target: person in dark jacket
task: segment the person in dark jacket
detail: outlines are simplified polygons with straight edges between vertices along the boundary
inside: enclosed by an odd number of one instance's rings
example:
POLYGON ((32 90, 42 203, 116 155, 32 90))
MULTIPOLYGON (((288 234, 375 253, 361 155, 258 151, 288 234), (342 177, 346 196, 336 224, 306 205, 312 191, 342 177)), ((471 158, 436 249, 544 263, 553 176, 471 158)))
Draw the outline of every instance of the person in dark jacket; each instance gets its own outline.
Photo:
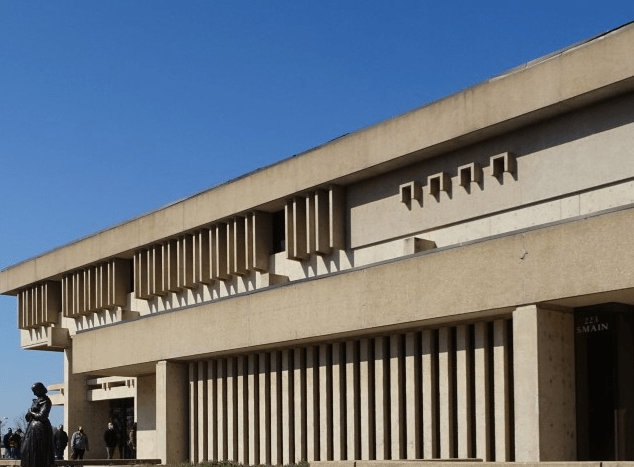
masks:
POLYGON ((47 390, 45 386, 40 382, 35 382, 32 387, 33 394, 37 397, 33 402, 25 417, 28 424, 22 445, 21 464, 22 467, 50 467, 54 461, 53 436, 52 427, 48 417, 52 405, 50 399, 46 396, 47 390))
POLYGON ((10 459, 14 458, 13 457, 13 450, 11 444, 11 438, 13 435, 12 429, 10 427, 5 435, 4 434, 3 442, 5 449, 5 456, 10 459))
POLYGON ((24 435, 21 429, 19 427, 13 434, 10 440, 14 450, 14 459, 21 459, 21 448, 23 440, 24 435))
POLYGON ((68 444, 68 436, 64 429, 63 425, 60 425, 58 429, 54 435, 54 440, 55 458, 59 460, 64 459, 64 452, 68 444))
POLYGON ((104 441, 106 448, 107 455, 107 459, 112 459, 114 455, 114 451, 118 444, 118 435, 112 423, 108 423, 108 427, 104 434, 104 441))

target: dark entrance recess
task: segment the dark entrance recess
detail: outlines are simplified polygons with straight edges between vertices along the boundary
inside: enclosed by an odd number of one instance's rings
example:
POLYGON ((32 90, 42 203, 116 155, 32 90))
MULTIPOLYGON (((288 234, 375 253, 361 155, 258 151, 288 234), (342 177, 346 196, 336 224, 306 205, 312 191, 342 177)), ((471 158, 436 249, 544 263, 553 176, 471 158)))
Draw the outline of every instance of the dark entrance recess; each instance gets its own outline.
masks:
POLYGON ((281 210, 273 213, 272 216, 272 254, 277 253, 285 251, 286 247, 285 230, 285 211, 281 210))
POLYGON ((127 447, 127 441, 128 433, 132 427, 134 422, 134 398, 124 398, 122 399, 114 399, 110 401, 109 410, 109 418, 117 431, 119 437, 118 448, 115 452, 115 457, 130 459, 135 457, 133 452, 127 447))
POLYGON ((579 461, 634 460, 634 306, 614 303, 575 309, 575 342, 577 421, 577 449, 579 461))

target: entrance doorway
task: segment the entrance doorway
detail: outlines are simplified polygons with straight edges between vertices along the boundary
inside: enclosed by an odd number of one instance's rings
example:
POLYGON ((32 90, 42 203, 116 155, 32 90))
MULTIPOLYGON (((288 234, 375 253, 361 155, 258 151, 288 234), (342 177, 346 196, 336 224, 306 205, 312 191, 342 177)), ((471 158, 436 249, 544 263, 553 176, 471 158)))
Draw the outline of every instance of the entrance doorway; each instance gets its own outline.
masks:
POLYGON ((575 309, 575 342, 577 421, 577 456, 579 461, 634 460, 634 306, 614 303, 575 309))
POLYGON ((124 398, 122 399, 114 399, 110 401, 109 410, 109 418, 118 434, 118 454, 121 459, 132 459, 136 458, 135 452, 127 446, 128 432, 132 429, 134 421, 134 398, 124 398))

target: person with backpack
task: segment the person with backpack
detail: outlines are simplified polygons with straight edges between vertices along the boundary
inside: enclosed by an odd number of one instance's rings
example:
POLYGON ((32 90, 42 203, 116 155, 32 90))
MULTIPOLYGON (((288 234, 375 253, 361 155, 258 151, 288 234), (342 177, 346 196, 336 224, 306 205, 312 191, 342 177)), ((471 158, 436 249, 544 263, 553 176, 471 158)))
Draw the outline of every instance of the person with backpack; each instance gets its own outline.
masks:
POLYGON ((84 431, 82 426, 79 426, 77 431, 72 435, 71 444, 72 454, 71 458, 74 460, 78 459, 83 459, 84 453, 89 450, 88 438, 84 431))

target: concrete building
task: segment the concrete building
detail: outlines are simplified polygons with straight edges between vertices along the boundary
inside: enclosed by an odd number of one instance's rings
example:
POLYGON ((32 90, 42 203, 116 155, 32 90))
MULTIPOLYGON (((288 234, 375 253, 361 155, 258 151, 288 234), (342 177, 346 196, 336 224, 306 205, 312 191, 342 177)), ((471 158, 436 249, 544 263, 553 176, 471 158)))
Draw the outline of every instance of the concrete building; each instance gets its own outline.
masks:
POLYGON ((110 417, 122 427, 138 422, 138 458, 160 458, 165 462, 231 459, 250 464, 300 461, 479 458, 488 461, 634 460, 634 246, 634 23, 532 62, 445 98, 5 269, 0 274, 0 293, 16 296, 22 348, 65 352, 64 382, 55 386, 54 402, 65 406, 65 426, 83 425, 88 433, 101 433, 110 417))

